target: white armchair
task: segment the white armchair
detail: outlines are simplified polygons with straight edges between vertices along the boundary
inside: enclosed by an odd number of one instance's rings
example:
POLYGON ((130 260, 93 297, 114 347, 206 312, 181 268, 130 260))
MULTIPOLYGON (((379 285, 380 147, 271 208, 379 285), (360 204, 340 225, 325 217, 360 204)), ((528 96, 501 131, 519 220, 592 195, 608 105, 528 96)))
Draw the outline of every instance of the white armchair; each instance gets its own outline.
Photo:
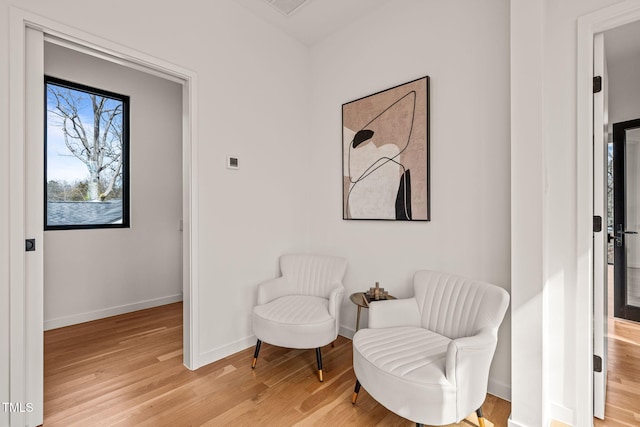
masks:
POLYGON ((299 254, 281 255, 280 262, 281 277, 267 281, 259 285, 257 303, 253 311, 253 331, 257 338, 252 367, 255 368, 262 341, 281 347, 301 349, 316 349, 319 381, 323 381, 321 347, 333 342, 337 337, 339 328, 340 308, 344 293, 342 282, 347 263, 343 258, 327 256, 299 254))
POLYGON ((484 423, 481 406, 486 398, 489 370, 497 342, 497 332, 509 303, 509 295, 505 290, 497 286, 452 275, 429 271, 418 271, 414 277, 414 298, 372 302, 369 311, 369 328, 359 330, 353 337, 353 363, 357 381, 352 401, 355 405, 361 384, 376 401, 391 411, 420 425, 444 425, 458 422, 476 410, 481 427, 484 423))

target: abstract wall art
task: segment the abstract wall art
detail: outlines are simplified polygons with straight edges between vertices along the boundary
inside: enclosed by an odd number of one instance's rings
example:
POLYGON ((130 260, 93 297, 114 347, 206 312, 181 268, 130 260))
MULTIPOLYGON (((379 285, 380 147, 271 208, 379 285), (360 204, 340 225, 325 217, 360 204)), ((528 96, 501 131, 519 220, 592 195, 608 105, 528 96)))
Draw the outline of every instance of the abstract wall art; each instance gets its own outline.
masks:
POLYGON ((429 77, 424 77, 347 103, 342 105, 343 139, 343 219, 356 220, 387 220, 430 221, 429 160, 429 77))

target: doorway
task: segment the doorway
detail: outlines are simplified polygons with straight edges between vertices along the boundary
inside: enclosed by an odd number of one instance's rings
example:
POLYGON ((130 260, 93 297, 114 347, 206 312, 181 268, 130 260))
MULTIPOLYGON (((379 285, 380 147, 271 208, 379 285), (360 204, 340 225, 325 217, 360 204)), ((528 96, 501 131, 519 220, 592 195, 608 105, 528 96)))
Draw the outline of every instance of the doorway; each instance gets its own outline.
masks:
MULTIPOLYGON (((613 173, 614 207, 613 239, 614 253, 614 298, 613 305, 615 317, 640 322, 640 237, 638 233, 640 226, 640 195, 638 191, 640 187, 640 118, 613 124, 613 173)), ((640 115, 640 100, 635 110, 640 115)))
MULTIPOLYGON (((639 198, 635 193, 640 175, 640 119, 640 102, 635 101, 640 95, 640 87, 629 74, 630 60, 636 61, 640 47, 637 41, 640 34, 640 21, 613 26, 593 36, 593 65, 594 73, 593 104, 594 178, 593 215, 602 215, 603 221, 597 228, 594 220, 594 281, 593 288, 594 354, 603 358, 594 358, 594 415, 607 423, 612 421, 627 422, 640 412, 640 408, 628 399, 635 394, 631 389, 622 393, 619 384, 637 383, 639 379, 629 365, 628 354, 636 352, 631 343, 640 342, 640 329, 634 329, 634 325, 621 323, 618 318, 630 319, 633 314, 633 306, 629 306, 629 290, 640 277, 640 250, 638 246, 636 224, 640 223, 639 198), (608 241, 608 250, 601 252, 599 246, 608 241), (600 105, 603 101, 598 92, 604 91, 604 110, 600 105)), ((593 420, 596 425, 602 425, 600 420, 593 420)))
POLYGON ((576 324, 577 342, 576 408, 575 421, 576 425, 591 425, 594 421, 594 327, 594 214, 594 112, 593 101, 594 67, 594 39, 596 35, 640 20, 640 4, 633 2, 621 2, 581 16, 578 20, 577 45, 577 157, 577 268, 577 286, 576 309, 578 314, 576 324))
POLYGON ((32 403, 34 411, 10 414, 10 425, 36 426, 42 424, 43 301, 43 256, 41 248, 36 242, 35 251, 21 252, 26 239, 34 237, 37 241, 43 242, 42 211, 32 206, 42 206, 43 200, 27 189, 39 187, 42 196, 42 172, 32 177, 26 167, 32 160, 33 153, 27 149, 27 141, 33 140, 42 141, 43 59, 44 37, 58 40, 77 50, 179 83, 182 87, 182 138, 183 179, 182 192, 183 232, 182 286, 184 305, 183 356, 184 364, 190 369, 198 369, 198 346, 197 303, 197 270, 195 265, 198 255, 193 236, 197 235, 198 219, 194 208, 196 167, 197 139, 195 135, 197 110, 195 97, 197 82, 195 73, 176 65, 125 47, 16 8, 11 8, 10 23, 10 96, 12 105, 9 124, 11 151, 12 155, 9 173, 11 177, 9 223, 11 232, 9 237, 12 249, 9 266, 11 272, 10 343, 9 361, 12 373, 9 384, 9 396, 12 401, 32 403))
MULTIPOLYGON (((41 246, 44 260, 44 325, 47 330, 180 301, 182 297, 182 237, 180 227, 182 216, 182 152, 181 148, 182 120, 182 87, 177 83, 50 42, 44 37, 44 71, 46 78, 46 178, 46 205, 47 221, 41 246), (90 186, 92 170, 97 172, 97 189, 100 197, 93 200, 90 186), (116 96, 126 97, 126 104, 107 103, 116 96), (119 117, 127 126, 117 127, 111 124, 119 117), (103 97, 86 91, 109 91, 103 97), (90 129, 102 129, 97 138, 90 129), (110 200, 109 185, 116 197, 110 200), (92 153, 98 145, 101 156, 92 153), (115 130, 107 134, 108 124, 115 130)), ((43 149, 41 143, 32 150, 43 149)))

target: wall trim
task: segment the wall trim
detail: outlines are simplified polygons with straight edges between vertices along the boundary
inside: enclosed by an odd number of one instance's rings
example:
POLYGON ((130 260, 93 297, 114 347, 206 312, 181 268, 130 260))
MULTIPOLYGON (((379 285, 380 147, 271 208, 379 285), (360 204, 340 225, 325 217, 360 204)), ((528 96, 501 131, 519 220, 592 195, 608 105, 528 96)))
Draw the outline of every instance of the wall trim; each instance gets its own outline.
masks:
POLYGON ((521 424, 512 420, 510 415, 508 422, 508 427, 530 427, 523 424, 521 424))
POLYGON ((109 317, 132 312, 183 301, 182 293, 178 294, 127 304, 105 308, 47 320, 44 321, 44 329, 45 331, 109 317))
POLYGON ((488 385, 488 390, 487 388, 488 393, 507 401, 511 402, 512 397, 511 394, 511 385, 498 381, 489 378, 488 385))
POLYGON ((551 404, 550 409, 550 416, 553 426, 553 422, 559 422, 566 425, 571 426, 575 425, 575 411, 569 408, 555 404, 551 404))
POLYGON ((355 329, 349 327, 341 326, 339 328, 339 335, 340 335, 349 339, 352 340, 354 335, 355 335, 355 329))
POLYGON ((592 238, 593 194, 593 149, 592 145, 593 129, 593 112, 592 91, 594 34, 599 33, 640 19, 640 4, 636 1, 628 0, 582 16, 578 18, 577 39, 577 174, 576 262, 577 282, 576 299, 576 392, 575 425, 593 425, 593 397, 594 393, 593 376, 593 276, 594 272, 592 238))

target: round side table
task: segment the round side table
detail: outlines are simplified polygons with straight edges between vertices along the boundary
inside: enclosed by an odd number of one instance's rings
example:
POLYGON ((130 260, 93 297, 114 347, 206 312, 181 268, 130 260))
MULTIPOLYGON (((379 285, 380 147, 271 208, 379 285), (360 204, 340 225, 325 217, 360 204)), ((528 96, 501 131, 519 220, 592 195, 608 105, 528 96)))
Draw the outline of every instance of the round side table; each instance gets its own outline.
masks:
MULTIPOLYGON (((350 295, 350 299, 352 303, 356 304, 357 308, 356 331, 360 330, 359 329, 359 325, 361 313, 361 308, 369 308, 369 303, 366 298, 365 292, 357 292, 350 295)), ((397 299, 391 295, 387 295, 386 299, 377 300, 379 301, 397 299)))

